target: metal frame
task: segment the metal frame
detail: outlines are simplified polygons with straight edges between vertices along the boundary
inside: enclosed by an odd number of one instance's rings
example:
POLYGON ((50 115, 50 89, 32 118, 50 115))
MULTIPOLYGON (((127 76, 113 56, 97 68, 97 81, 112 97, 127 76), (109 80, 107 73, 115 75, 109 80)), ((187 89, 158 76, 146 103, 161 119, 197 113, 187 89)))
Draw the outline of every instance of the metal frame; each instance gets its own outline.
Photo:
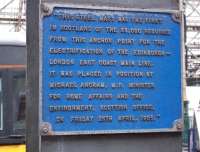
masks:
MULTIPOLYGON (((3 94, 0 94, 0 98, 2 98, 2 101, 1 101, 2 103, 0 103, 0 112, 1 113, 0 116, 2 116, 0 117, 0 120, 2 124, 0 125, 0 131, 3 130, 3 125, 5 125, 3 124, 3 94)), ((2 79, 2 73, 0 72, 0 83, 1 85, 0 86, 1 93, 4 90, 2 89, 2 83, 3 81, 2 81, 3 79, 2 79)), ((0 100, 1 100, 1 99, 0 100)))
POLYGON ((2 91, 4 92, 3 95, 3 100, 4 104, 3 109, 3 124, 4 122, 3 127, 2 134, 0 135, 5 136, 7 136, 11 134, 12 132, 11 133, 12 127, 12 115, 9 110, 9 113, 8 110, 6 109, 8 109, 10 105, 9 101, 13 100, 12 99, 10 95, 11 94, 11 90, 10 85, 11 87, 11 82, 8 80, 11 79, 11 75, 9 71, 8 73, 8 70, 2 70, 2 91))
MULTIPOLYGON (((0 136, 4 136, 6 134, 5 127, 5 120, 4 122, 5 118, 4 119, 5 112, 4 114, 5 109, 4 100, 6 95, 3 93, 2 94, 3 104, 3 108, 0 110, 4 110, 2 112, 3 115, 2 120, 3 125, 2 123, 2 129, 0 131, 0 136)), ((4 90, 3 86, 5 75, 4 77, 5 73, 5 70, 0 70, 0 75, 2 82, 1 81, 2 86, 1 90, 2 88, 2 93, 4 90)))
POLYGON ((2 69, 4 70, 0 70, 0 74, 2 77, 2 82, 3 100, 3 130, 0 130, 0 144, 7 144, 20 143, 24 143, 25 141, 25 129, 21 129, 14 131, 14 118, 13 116, 17 114, 13 112, 16 107, 13 104, 13 95, 12 91, 13 85, 12 79, 13 81, 13 75, 17 72, 23 73, 21 72, 25 71, 24 69, 20 69, 16 71, 16 69, 2 69))
MULTIPOLYGON (((86 10, 93 10, 112 11, 116 11, 131 12, 135 11, 140 12, 147 12, 152 13, 150 12, 161 13, 168 13, 172 15, 172 20, 174 20, 174 22, 180 22, 180 41, 181 39, 180 46, 181 44, 180 48, 181 60, 180 58, 181 64, 181 75, 183 75, 183 62, 184 62, 183 58, 183 54, 182 50, 184 49, 183 41, 184 39, 183 34, 184 28, 182 23, 183 21, 183 17, 182 13, 179 12, 181 11, 170 10, 150 9, 152 10, 142 9, 129 8, 109 7, 88 6, 82 5, 76 5, 68 4, 68 5, 52 3, 51 4, 43 3, 41 6, 41 12, 40 19, 39 24, 40 22, 40 27, 39 38, 40 36, 39 43, 40 44, 39 57, 40 62, 39 67, 39 113, 40 111, 39 118, 40 134, 44 136, 47 135, 47 136, 56 135, 74 135, 95 134, 106 134, 127 133, 144 133, 155 132, 153 133, 162 132, 181 132, 183 128, 183 122, 182 118, 179 119, 174 121, 173 126, 172 128, 156 129, 148 129, 128 130, 118 130, 120 131, 115 130, 111 130, 85 131, 75 131, 55 132, 51 130, 51 124, 42 121, 42 96, 43 92, 42 87, 42 62, 43 64, 42 55, 42 48, 42 35, 43 31, 42 22, 43 17, 51 15, 52 12, 55 7, 64 8, 74 8, 86 10)), ((183 101, 183 80, 183 76, 181 76, 181 98, 183 101)), ((181 107, 183 113, 183 106, 182 108, 181 107)))
MULTIPOLYGON (((23 77, 23 75, 25 79, 25 69, 13 69, 12 72, 12 80, 13 80, 15 76, 23 77)), ((12 136, 25 136, 25 128, 21 128, 15 129, 13 125, 13 132, 14 135, 12 136)), ((15 104, 11 103, 12 104, 13 112, 13 116, 14 114, 13 119, 13 123, 14 125, 15 119, 14 121, 14 116, 15 116, 17 111, 13 111, 15 110, 17 105, 16 106, 16 102, 15 104)), ((13 87, 13 82, 12 84, 12 89, 13 87)))

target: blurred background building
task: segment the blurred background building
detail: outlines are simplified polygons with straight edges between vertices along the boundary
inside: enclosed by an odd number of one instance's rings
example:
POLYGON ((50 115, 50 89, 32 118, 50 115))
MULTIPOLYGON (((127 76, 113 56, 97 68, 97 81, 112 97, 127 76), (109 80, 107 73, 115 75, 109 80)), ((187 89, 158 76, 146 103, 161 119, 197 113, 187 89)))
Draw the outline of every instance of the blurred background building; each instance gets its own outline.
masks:
POLYGON ((0 39, 0 43, 9 42, 14 42, 19 43, 23 42, 24 44, 26 37, 26 0, 0 0, 0 39))
POLYGON ((186 53, 185 51, 186 58, 186 62, 185 60, 186 66, 186 75, 187 85, 189 86, 193 86, 200 85, 200 0, 184 0, 185 11, 186 27, 186 42, 185 47, 186 45, 186 53))

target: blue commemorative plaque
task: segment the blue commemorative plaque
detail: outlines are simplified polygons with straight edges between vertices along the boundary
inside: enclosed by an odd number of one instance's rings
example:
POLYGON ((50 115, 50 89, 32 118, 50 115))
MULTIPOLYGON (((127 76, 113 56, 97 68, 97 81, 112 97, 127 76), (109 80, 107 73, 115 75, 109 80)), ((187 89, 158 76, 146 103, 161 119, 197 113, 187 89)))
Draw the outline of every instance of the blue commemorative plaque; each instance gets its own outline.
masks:
POLYGON ((41 91, 42 103, 42 124, 47 127, 46 134, 79 134, 102 133, 154 132, 161 131, 178 131, 181 114, 181 61, 180 24, 178 16, 171 13, 109 10, 55 7, 49 15, 43 17, 42 22, 42 56, 41 75, 42 87, 41 91))

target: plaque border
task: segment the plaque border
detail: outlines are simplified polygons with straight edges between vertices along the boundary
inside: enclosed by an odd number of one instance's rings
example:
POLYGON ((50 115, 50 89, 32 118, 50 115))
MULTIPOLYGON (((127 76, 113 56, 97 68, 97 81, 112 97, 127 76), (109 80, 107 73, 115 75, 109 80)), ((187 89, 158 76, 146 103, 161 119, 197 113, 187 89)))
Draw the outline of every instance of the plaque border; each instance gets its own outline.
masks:
POLYGON ((144 133, 150 133, 171 132, 182 132, 183 128, 183 103, 184 99, 183 96, 184 85, 185 83, 183 78, 185 73, 184 70, 184 62, 185 62, 183 53, 185 48, 183 42, 185 41, 184 36, 184 24, 183 26, 184 17, 183 12, 179 10, 175 10, 147 9, 125 8, 114 7, 100 6, 78 5, 73 4, 53 3, 42 3, 40 5, 39 32, 39 65, 39 128, 40 132, 39 132, 41 136, 67 135, 88 135, 93 134, 91 135, 104 134, 122 134, 135 133, 139 134, 144 133), (171 14, 172 20, 175 22, 179 22, 180 26, 180 52, 181 60, 180 58, 181 70, 181 115, 182 117, 180 119, 174 120, 172 128, 152 129, 141 129, 113 130, 109 130, 87 131, 52 131, 51 123, 42 121, 42 105, 43 95, 42 90, 43 92, 42 85, 43 85, 42 80, 43 70, 42 72, 43 54, 43 44, 43 23, 43 17, 51 15, 55 7, 63 8, 76 9, 90 10, 107 11, 111 11, 132 12, 157 13, 167 13, 171 14))

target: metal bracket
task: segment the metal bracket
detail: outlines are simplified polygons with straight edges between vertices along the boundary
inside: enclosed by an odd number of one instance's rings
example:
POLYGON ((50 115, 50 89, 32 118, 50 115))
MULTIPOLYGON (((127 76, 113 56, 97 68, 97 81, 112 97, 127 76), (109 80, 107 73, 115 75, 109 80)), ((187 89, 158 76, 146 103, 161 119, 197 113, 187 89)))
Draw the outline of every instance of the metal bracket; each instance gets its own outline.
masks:
POLYGON ((173 128, 172 129, 176 131, 182 131, 183 127, 183 124, 182 119, 179 119, 175 120, 173 124, 173 128))
POLYGON ((180 23, 181 21, 181 14, 179 13, 173 13, 172 16, 172 20, 175 22, 180 23))
POLYGON ((40 134, 43 135, 53 135, 51 124, 47 122, 43 122, 40 127, 40 134))
POLYGON ((41 6, 41 11, 44 17, 45 16, 50 16, 53 12, 53 6, 51 5, 47 5, 49 4, 42 3, 41 6))

